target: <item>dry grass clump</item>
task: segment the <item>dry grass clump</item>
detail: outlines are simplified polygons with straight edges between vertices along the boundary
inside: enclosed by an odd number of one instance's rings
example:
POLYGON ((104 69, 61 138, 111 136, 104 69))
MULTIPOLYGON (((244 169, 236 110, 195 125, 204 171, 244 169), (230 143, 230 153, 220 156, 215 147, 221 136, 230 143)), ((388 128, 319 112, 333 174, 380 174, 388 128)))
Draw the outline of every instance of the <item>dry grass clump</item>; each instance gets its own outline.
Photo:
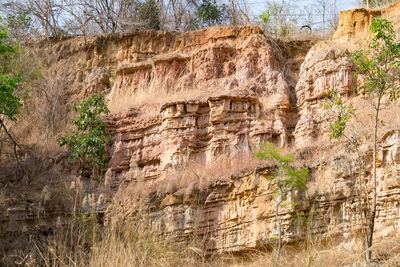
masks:
MULTIPOLYGON (((38 250, 44 266, 113 266, 117 267, 122 266, 232 266, 238 267, 247 266, 273 266, 275 261, 275 253, 273 249, 265 252, 255 251, 234 255, 230 254, 205 257, 203 252, 198 247, 190 245, 193 240, 189 241, 189 245, 175 243, 173 237, 162 234, 159 230, 142 221, 136 221, 136 223, 117 227, 104 228, 96 232, 101 236, 95 236, 93 231, 84 231, 78 232, 77 241, 80 245, 76 246, 71 250, 60 238, 48 243, 47 251, 43 252, 38 250)), ((345 266, 364 266, 363 254, 360 244, 356 243, 347 246, 330 244, 308 246, 303 242, 295 246, 287 245, 283 247, 281 257, 281 266, 295 267, 300 266, 324 266, 328 267, 345 266)), ((399 237, 380 242, 373 248, 376 261, 382 266, 398 266, 400 260, 399 237)))
POLYGON ((136 266, 230 266, 224 263, 236 261, 231 255, 206 258, 204 251, 204 239, 193 236, 184 244, 176 242, 173 235, 167 235, 156 225, 147 220, 145 214, 139 213, 128 221, 106 225, 99 224, 95 213, 90 211, 85 213, 76 210, 74 215, 67 225, 59 224, 47 238, 32 240, 29 245, 31 249, 21 254, 20 259, 16 262, 25 266, 90 266, 94 267, 109 266, 117 267, 136 266))
POLYGON ((242 155, 240 158, 236 157, 230 158, 228 155, 224 154, 219 156, 216 160, 207 164, 200 163, 196 161, 189 162, 186 166, 179 168, 172 168, 162 173, 162 176, 153 180, 147 180, 141 176, 135 181, 130 183, 114 197, 115 201, 121 201, 125 205, 135 209, 140 201, 144 201, 148 197, 150 192, 155 193, 159 196, 163 196, 166 194, 172 194, 178 191, 189 194, 198 190, 203 191, 209 189, 211 185, 217 181, 228 181, 234 176, 253 172, 255 168, 265 163, 255 158, 250 154, 242 155))
POLYGON ((26 266, 91 266, 95 267, 102 266, 173 266, 182 265, 185 261, 189 260, 188 255, 183 255, 184 249, 174 242, 172 238, 162 233, 157 227, 150 224, 139 214, 128 222, 103 226, 101 217, 93 210, 86 211, 79 208, 83 196, 78 189, 67 189, 63 189, 73 201, 72 215, 66 224, 59 216, 55 225, 45 236, 32 237, 26 250, 21 252, 20 257, 16 263, 26 266))
MULTIPOLYGON (((30 240, 29 250, 23 252, 18 263, 27 266, 113 266, 117 267, 121 266, 223 266, 273 266, 275 259, 275 251, 271 249, 264 251, 254 251, 247 253, 242 253, 235 256, 230 254, 206 256, 207 240, 203 235, 196 235, 196 231, 183 242, 177 243, 174 233, 166 234, 160 225, 148 219, 145 206, 139 206, 134 214, 130 219, 125 221, 117 220, 113 223, 106 220, 107 224, 103 224, 97 214, 93 210, 81 211, 78 207, 82 197, 77 193, 70 192, 70 196, 75 200, 73 215, 67 224, 57 220, 57 226, 49 232, 48 236, 30 240)), ((332 238, 320 240, 310 234, 309 240, 292 245, 287 244, 283 247, 281 259, 281 266, 323 266, 327 267, 340 266, 363 266, 364 262, 362 246, 355 237, 352 242, 344 243, 337 242, 332 238)), ((375 241, 373 248, 373 258, 384 266, 398 266, 400 262, 400 234, 375 241)))
POLYGON ((146 81, 139 82, 136 89, 131 86, 115 83, 108 97, 109 102, 108 106, 111 112, 115 114, 116 113, 125 112, 132 108, 144 108, 146 109, 144 113, 150 112, 150 116, 159 112, 161 105, 167 102, 172 102, 178 100, 199 99, 208 95, 207 92, 202 92, 202 90, 197 88, 193 85, 177 89, 177 78, 172 76, 172 74, 168 74, 163 77, 159 75, 152 76, 148 82, 146 81), (167 81, 175 81, 173 82, 165 82, 167 81), (148 108, 145 106, 151 106, 148 108))
POLYGON ((224 154, 208 164, 203 164, 195 161, 189 162, 188 166, 178 169, 172 169, 166 172, 164 182, 159 188, 158 192, 171 191, 171 189, 177 190, 184 188, 192 187, 193 185, 202 190, 208 188, 211 184, 217 180, 222 180, 227 181, 234 175, 236 175, 252 171, 263 162, 255 158, 252 154, 248 154, 238 157, 230 158, 228 155, 224 154))
POLYGON ((171 239, 161 234, 144 223, 139 221, 134 224, 115 227, 103 227, 94 222, 96 216, 89 214, 81 214, 70 223, 65 234, 59 232, 49 239, 47 245, 38 250, 41 257, 41 262, 46 266, 91 266, 95 267, 106 266, 172 266, 181 265, 184 258, 181 254, 181 250, 173 243, 171 239))

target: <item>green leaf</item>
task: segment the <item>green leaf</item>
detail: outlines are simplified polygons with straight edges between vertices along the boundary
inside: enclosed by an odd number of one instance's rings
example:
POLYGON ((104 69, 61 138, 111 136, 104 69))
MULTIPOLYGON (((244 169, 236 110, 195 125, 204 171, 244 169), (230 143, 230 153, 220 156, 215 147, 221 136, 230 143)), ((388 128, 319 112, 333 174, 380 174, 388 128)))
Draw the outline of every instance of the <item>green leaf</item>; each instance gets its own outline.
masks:
POLYGON ((110 136, 106 129, 106 124, 102 120, 100 116, 110 114, 103 97, 98 91, 94 96, 87 99, 78 105, 73 105, 72 109, 78 113, 77 117, 72 119, 72 121, 76 129, 71 129, 70 134, 61 137, 57 140, 60 146, 67 146, 70 153, 69 158, 70 162, 73 163, 79 161, 84 163, 80 167, 79 172, 83 174, 93 173, 93 179, 98 180, 99 172, 103 171, 107 164, 108 160, 106 147, 110 142, 110 136))

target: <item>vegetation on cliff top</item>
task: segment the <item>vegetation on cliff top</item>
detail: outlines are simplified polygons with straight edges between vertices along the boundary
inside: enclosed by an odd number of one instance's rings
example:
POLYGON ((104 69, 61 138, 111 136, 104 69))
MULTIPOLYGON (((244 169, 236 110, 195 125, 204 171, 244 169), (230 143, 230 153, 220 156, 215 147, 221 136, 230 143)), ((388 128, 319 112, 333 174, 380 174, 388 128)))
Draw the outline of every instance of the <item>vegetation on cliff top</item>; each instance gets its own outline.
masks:
POLYGON ((318 0, 313 3, 305 3, 283 0, 267 0, 263 2, 257 2, 245 0, 228 0, 224 1, 206 0, 169 0, 165 1, 153 0, 133 0, 127 1, 109 0, 7 0, 0 4, 0 14, 3 14, 12 26, 13 32, 25 41, 39 38, 59 38, 67 36, 89 36, 97 34, 133 31, 143 29, 148 29, 172 31, 185 31, 218 25, 233 26, 239 26, 257 24, 261 26, 267 34, 273 34, 279 37, 292 37, 298 35, 308 35, 313 34, 326 36, 326 33, 333 33, 338 24, 338 6, 334 0, 318 0), (264 15, 269 14, 267 21, 263 15, 260 19, 258 10, 264 10, 264 15), (14 18, 19 18, 19 23, 14 23, 14 18))

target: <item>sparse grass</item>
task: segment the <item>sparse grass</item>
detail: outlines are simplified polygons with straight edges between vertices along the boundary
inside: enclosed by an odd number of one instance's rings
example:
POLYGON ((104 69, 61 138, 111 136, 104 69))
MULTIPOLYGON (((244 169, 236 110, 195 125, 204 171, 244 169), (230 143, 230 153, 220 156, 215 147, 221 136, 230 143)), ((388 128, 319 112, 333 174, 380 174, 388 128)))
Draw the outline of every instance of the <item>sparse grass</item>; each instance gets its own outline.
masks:
POLYGON ((189 163, 188 166, 182 169, 175 169, 171 170, 165 174, 165 182, 159 188, 159 192, 169 191, 173 188, 178 189, 190 187, 194 185, 201 190, 204 190, 217 180, 229 180, 232 175, 236 175, 245 172, 251 172, 263 162, 254 158, 252 154, 248 154, 238 158, 237 157, 231 158, 226 155, 221 155, 214 161, 207 164, 202 164, 194 161, 189 163))
POLYGON ((199 88, 194 84, 180 88, 178 83, 182 83, 182 79, 178 80, 171 84, 164 81, 170 79, 168 74, 164 77, 160 77, 156 76, 151 78, 150 82, 145 82, 139 83, 138 87, 135 91, 129 86, 123 86, 124 90, 120 89, 118 83, 115 83, 111 92, 108 97, 109 103, 108 107, 113 114, 127 111, 133 108, 140 109, 141 113, 147 116, 154 116, 158 114, 162 105, 169 102, 191 100, 195 99, 198 100, 204 100, 213 95, 213 91, 214 87, 210 87, 206 82, 203 83, 201 88, 199 88))
MULTIPOLYGON (((264 251, 254 250, 233 255, 229 254, 205 256, 199 243, 195 241, 196 237, 188 241, 188 244, 176 243, 173 235, 164 235, 156 225, 151 225, 139 216, 127 223, 105 227, 97 224, 89 215, 85 220, 71 222, 64 233, 60 228, 42 244, 34 243, 34 249, 30 252, 30 256, 24 255, 23 259, 31 259, 23 263, 27 266, 36 266, 40 263, 44 266, 91 266, 95 267, 108 266, 120 267, 125 266, 218 266, 222 267, 233 266, 237 267, 252 266, 274 266, 275 252, 272 248, 264 251), (32 261, 34 256, 37 261, 32 261)), ((295 267, 300 266, 323 266, 327 267, 346 266, 364 266, 362 248, 358 241, 340 244, 332 241, 322 240, 319 242, 308 244, 300 242, 295 245, 283 245, 281 257, 281 266, 295 267), (310 248, 313 253, 309 254, 310 248)), ((398 266, 400 262, 400 236, 397 235, 375 243, 373 248, 374 259, 379 262, 381 266, 398 266)))

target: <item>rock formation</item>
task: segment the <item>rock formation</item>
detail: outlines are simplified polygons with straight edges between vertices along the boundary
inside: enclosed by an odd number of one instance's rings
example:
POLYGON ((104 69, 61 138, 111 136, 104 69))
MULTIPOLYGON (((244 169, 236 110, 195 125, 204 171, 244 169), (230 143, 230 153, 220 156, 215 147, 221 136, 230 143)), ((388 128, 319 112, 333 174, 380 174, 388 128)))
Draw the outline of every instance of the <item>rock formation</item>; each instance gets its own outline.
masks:
MULTIPOLYGON (((362 105, 363 97, 355 93, 357 79, 353 76, 354 68, 347 56, 350 50, 359 46, 373 15, 393 16, 394 6, 382 13, 360 9, 342 12, 338 30, 332 40, 316 42, 306 41, 278 41, 265 36, 258 27, 217 27, 185 33, 173 33, 146 31, 134 33, 71 39, 49 44, 37 44, 51 73, 63 76, 70 85, 65 93, 65 106, 98 90, 107 95, 112 114, 105 119, 113 137, 110 149, 110 162, 105 177, 105 186, 84 198, 85 210, 95 209, 99 214, 104 214, 106 223, 127 219, 138 210, 139 203, 146 205, 146 215, 153 223, 183 242, 196 234, 205 238, 207 252, 233 252, 262 247, 269 244, 275 234, 274 203, 270 196, 267 179, 271 167, 251 159, 261 142, 271 142, 295 153, 299 164, 310 168, 309 190, 290 195, 291 200, 302 204, 291 208, 306 218, 313 211, 313 235, 319 238, 334 236, 345 242, 351 242, 354 237, 351 233, 360 231, 360 204, 363 200, 358 189, 359 178, 363 173, 359 163, 359 155, 349 150, 344 141, 330 142, 329 137, 329 125, 334 115, 322 107, 330 89, 335 89, 356 104, 362 105)), ((395 120, 391 120, 381 138, 378 195, 377 238, 390 234, 397 229, 400 219, 400 189, 397 166, 400 162, 399 133, 395 120)), ((34 209, 9 204, 8 210, 1 218, 2 232, 13 232, 11 225, 18 221, 21 227, 29 227, 27 214, 34 209)), ((304 238, 304 231, 294 223, 295 217, 289 208, 282 213, 285 242, 294 242, 304 238)), ((371 165, 370 147, 365 143, 363 152, 367 157, 366 172, 370 177, 371 165)), ((55 209, 53 218, 58 218, 55 209)))

